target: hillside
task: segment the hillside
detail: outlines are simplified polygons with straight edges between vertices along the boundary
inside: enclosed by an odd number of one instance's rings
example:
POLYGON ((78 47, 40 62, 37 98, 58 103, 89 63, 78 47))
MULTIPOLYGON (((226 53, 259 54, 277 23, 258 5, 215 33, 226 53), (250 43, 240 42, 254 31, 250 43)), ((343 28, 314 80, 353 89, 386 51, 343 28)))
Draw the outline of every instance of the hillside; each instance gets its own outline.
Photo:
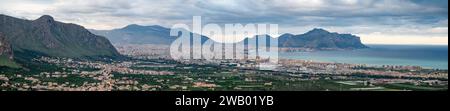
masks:
POLYGON ((0 33, 0 66, 4 66, 16 68, 21 67, 16 63, 15 63, 13 59, 14 57, 14 56, 11 46, 2 33, 0 33))
POLYGON ((55 57, 84 58, 88 58, 105 57, 112 58, 120 56, 120 55, 117 51, 112 45, 109 40, 104 37, 98 36, 91 33, 83 27, 75 24, 71 24, 55 21, 53 17, 45 15, 35 20, 26 20, 20 19, 5 15, 0 15, 0 32, 4 34, 6 39, 11 45, 12 49, 15 54, 15 57, 24 57, 40 55, 55 57))

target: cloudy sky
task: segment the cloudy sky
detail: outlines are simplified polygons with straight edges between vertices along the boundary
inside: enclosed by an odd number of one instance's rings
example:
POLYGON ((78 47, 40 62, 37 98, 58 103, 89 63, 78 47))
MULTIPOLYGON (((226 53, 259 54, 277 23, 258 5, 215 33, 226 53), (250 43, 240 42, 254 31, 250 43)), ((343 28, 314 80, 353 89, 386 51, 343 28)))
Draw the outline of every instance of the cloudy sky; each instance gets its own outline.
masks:
POLYGON ((161 25, 166 27, 170 27, 175 24, 179 23, 192 24, 192 16, 203 16, 203 23, 215 23, 219 24, 236 23, 246 24, 251 23, 262 23, 279 24, 279 33, 287 33, 300 34, 317 27, 326 29, 333 32, 348 33, 356 34, 361 37, 364 43, 373 44, 448 44, 448 0, 0 0, 0 13, 8 15, 32 20, 37 18, 42 15, 50 15, 59 21, 79 24, 91 29, 111 29, 124 27, 129 24, 152 25, 161 25))

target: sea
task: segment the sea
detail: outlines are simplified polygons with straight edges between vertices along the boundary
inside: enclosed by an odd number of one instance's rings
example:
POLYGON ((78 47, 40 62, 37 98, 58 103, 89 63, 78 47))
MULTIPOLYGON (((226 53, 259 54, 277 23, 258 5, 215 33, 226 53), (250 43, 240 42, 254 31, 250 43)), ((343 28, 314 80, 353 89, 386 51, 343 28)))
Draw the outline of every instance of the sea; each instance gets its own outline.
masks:
POLYGON ((372 66, 392 65, 401 66, 420 66, 425 68, 438 69, 448 70, 448 45, 367 45, 371 48, 365 49, 352 50, 338 51, 323 51, 301 52, 282 52, 278 54, 280 58, 290 59, 309 60, 320 62, 342 63, 359 64, 364 64, 372 66))

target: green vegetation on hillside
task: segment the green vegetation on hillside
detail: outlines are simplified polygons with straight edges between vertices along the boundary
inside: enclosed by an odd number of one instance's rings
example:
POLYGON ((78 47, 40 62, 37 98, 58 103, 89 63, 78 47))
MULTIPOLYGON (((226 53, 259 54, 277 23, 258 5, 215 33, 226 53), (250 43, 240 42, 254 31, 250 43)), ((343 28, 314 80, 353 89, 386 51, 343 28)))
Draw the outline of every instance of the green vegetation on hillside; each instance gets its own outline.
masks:
POLYGON ((17 55, 24 54, 31 55, 35 53, 51 57, 85 58, 83 57, 94 58, 100 57, 115 58, 120 55, 110 42, 104 37, 98 36, 91 33, 87 30, 81 26, 74 24, 69 24, 56 21, 50 16, 45 15, 36 20, 30 21, 12 17, 10 16, 0 14, 0 31, 5 37, 8 41, 12 48, 14 52, 23 52, 21 53, 14 53, 14 56, 19 56, 17 55))
POLYGON ((14 68, 20 68, 20 65, 19 65, 15 62, 9 59, 7 58, 9 57, 4 56, 0 56, 0 66, 4 66, 14 68))

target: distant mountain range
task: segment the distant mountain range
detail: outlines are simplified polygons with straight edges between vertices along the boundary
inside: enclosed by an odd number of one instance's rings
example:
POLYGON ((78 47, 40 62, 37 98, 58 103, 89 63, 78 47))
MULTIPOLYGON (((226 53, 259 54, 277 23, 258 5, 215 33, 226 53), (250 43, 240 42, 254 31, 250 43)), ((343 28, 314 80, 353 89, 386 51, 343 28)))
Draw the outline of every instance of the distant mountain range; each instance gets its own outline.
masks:
MULTIPOLYGON (((120 29, 108 30, 88 30, 81 26, 75 24, 71 24, 55 21, 53 17, 45 15, 35 20, 25 20, 5 15, 0 14, 0 66, 7 64, 14 64, 14 60, 26 61, 33 57, 40 56, 79 58, 112 58, 121 57, 120 55, 111 43, 120 44, 148 44, 169 45, 178 38, 170 36, 170 29, 160 26, 142 26, 134 24, 120 29)), ((322 29, 315 29, 304 34, 297 35, 289 34, 285 34, 277 38, 273 38, 269 36, 270 40, 279 40, 279 46, 283 48, 301 48, 322 50, 323 49, 329 50, 342 49, 354 49, 369 48, 361 43, 360 37, 349 34, 344 34, 332 33, 322 29)), ((210 38, 201 35, 202 43, 210 38)), ((245 39, 243 42, 256 39, 256 37, 245 39)))
MULTIPOLYGON (((90 31, 95 34, 98 35, 107 37, 112 43, 117 44, 146 44, 165 45, 169 45, 178 38, 170 36, 170 33, 171 29, 163 27, 158 25, 148 26, 143 26, 135 24, 131 24, 123 28, 110 30, 95 30, 91 29, 90 31)), ((209 38, 205 36, 201 36, 202 43, 206 42, 209 38)), ((195 34, 191 32, 191 37, 195 34)))
MULTIPOLYGON (((362 43, 359 37, 349 34, 344 34, 332 33, 325 30, 316 28, 304 34, 297 35, 289 34, 285 34, 277 38, 269 37, 274 40, 279 39, 279 47, 288 48, 305 48, 318 50, 327 49, 325 50, 342 49, 354 49, 369 48, 362 43)), ((158 44, 169 45, 177 38, 173 37, 170 37, 170 29, 160 26, 142 26, 133 24, 120 29, 108 30, 90 30, 95 34, 101 35, 106 37, 114 43, 119 44, 158 44)), ((243 41, 254 40, 255 37, 246 39, 243 41)))
POLYGON ((22 57, 26 57, 38 55, 42 55, 56 57, 84 58, 109 57, 113 58, 120 56, 120 55, 111 43, 104 37, 98 36, 93 34, 83 27, 78 25, 59 22, 54 20, 52 16, 45 15, 35 20, 25 20, 5 15, 0 14, 0 33, 2 33, 4 39, 2 42, 10 44, 12 52, 14 52, 14 59, 19 59, 22 57))

